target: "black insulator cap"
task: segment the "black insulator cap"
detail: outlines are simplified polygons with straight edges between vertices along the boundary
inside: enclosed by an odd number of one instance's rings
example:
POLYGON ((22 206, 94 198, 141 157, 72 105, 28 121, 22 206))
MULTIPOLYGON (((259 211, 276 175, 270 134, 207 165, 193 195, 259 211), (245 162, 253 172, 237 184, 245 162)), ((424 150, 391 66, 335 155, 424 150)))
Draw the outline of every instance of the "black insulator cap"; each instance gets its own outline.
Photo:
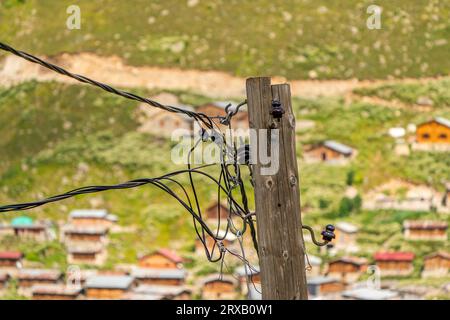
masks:
POLYGON ((272 103, 272 111, 271 113, 273 117, 274 118, 278 119, 282 118, 282 117, 285 112, 283 108, 282 107, 281 102, 277 100, 273 100, 272 103))
POLYGON ((324 231, 322 231, 321 236, 322 234, 322 239, 329 242, 333 240, 335 237, 335 233, 334 235, 335 227, 332 225, 330 224, 326 226, 324 231))

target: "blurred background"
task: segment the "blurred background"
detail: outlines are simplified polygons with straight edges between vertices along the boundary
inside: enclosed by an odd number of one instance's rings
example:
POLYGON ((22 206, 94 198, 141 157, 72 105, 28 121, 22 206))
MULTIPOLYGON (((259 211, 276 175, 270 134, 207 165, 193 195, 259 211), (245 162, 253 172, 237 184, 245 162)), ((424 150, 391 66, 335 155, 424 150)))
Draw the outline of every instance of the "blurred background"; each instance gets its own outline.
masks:
MULTIPOLYGON (((296 125, 297 151, 301 182, 302 220, 319 232, 328 222, 337 226, 337 239, 331 247, 318 249, 305 233, 306 248, 311 268, 307 273, 310 299, 448 299, 450 295, 448 224, 450 220, 450 43, 450 2, 441 0, 378 1, 246 0, 153 0, 149 1, 1 0, 0 5, 0 41, 78 73, 169 105, 209 109, 220 114, 227 103, 235 104, 245 99, 245 78, 253 76, 271 76, 274 83, 291 83, 296 125)), ((0 217, 0 297, 7 299, 71 298, 164 299, 235 299, 258 298, 258 273, 254 277, 249 296, 245 270, 240 259, 227 258, 226 267, 208 262, 194 230, 191 216, 165 193, 149 186, 136 189, 77 197, 24 212, 3 213, 0 217), (75 280, 80 286, 65 286, 75 280), (222 281, 216 274, 224 272, 222 281)), ((85 185, 112 184, 143 177, 154 177, 180 168, 170 161, 172 129, 187 126, 186 119, 149 112, 146 107, 63 77, 2 51, 0 55, 0 204, 7 204, 40 199, 85 185)), ((198 185, 200 205, 213 219, 217 214, 217 188, 205 182, 198 185)), ((251 239, 243 239, 250 261, 258 265, 251 239)), ((239 241, 231 236, 226 245, 239 249, 239 241)), ((246 188, 253 209, 253 190, 246 188)))

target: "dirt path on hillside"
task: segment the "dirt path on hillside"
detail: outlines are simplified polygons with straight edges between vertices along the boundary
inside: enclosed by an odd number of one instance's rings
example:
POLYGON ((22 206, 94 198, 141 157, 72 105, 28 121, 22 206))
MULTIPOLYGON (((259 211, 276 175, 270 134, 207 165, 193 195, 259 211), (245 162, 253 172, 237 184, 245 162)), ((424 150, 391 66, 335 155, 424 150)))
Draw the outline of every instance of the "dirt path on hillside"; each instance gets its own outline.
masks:
MULTIPOLYGON (((222 98, 228 98, 232 97, 241 98, 245 96, 245 79, 233 76, 223 72, 173 69, 154 67, 135 67, 127 65, 118 57, 102 57, 89 53, 81 53, 79 54, 64 54, 50 59, 45 58, 73 72, 85 75, 99 81, 124 88, 139 87, 153 89, 187 90, 207 96, 222 98)), ((436 80, 432 78, 424 78, 421 79, 383 80, 369 81, 347 80, 300 80, 290 81, 292 95, 298 97, 312 98, 322 96, 350 95, 353 89, 358 88, 389 83, 426 82, 436 80)), ((7 86, 30 80, 47 81, 58 81, 72 84, 72 80, 12 55, 8 55, 0 64, 0 85, 7 86)), ((273 83, 283 83, 287 81, 280 77, 274 77, 273 83)))

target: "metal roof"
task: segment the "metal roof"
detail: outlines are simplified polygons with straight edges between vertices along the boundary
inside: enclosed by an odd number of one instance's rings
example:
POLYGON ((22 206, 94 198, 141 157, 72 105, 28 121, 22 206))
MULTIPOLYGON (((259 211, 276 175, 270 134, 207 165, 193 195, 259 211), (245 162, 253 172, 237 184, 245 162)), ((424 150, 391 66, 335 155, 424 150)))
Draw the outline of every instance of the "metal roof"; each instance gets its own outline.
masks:
POLYGON ((64 233, 73 234, 82 234, 101 235, 105 234, 108 232, 108 228, 104 226, 99 226, 91 225, 83 226, 67 225, 63 227, 63 229, 64 233))
POLYGON ((109 212, 105 209, 75 209, 77 210, 72 210, 70 213, 70 218, 106 218, 109 212))
POLYGON ((185 279, 186 277, 187 272, 183 269, 164 269, 142 268, 135 268, 131 273, 132 276, 136 278, 145 278, 168 279, 185 279))
POLYGON ((336 224, 336 228, 339 230, 343 231, 347 233, 355 233, 358 231, 358 227, 357 226, 347 222, 337 222, 336 224))
POLYGON ((139 294, 152 294, 166 296, 170 295, 171 296, 176 296, 185 292, 189 292, 191 291, 182 286, 162 285, 141 285, 139 286, 132 291, 139 294))
POLYGON ((340 153, 344 154, 349 155, 353 153, 353 149, 350 147, 341 143, 332 140, 328 140, 323 143, 324 146, 333 150, 340 153))
POLYGON ((51 284, 49 285, 34 285, 31 290, 33 294, 41 294, 56 295, 60 295, 75 296, 81 293, 82 289, 80 285, 79 287, 73 286, 69 286, 65 284, 51 284))
POLYGON ((17 260, 18 260, 24 257, 22 252, 14 251, 3 251, 5 252, 0 252, 0 259, 17 260))
POLYGON ((395 292, 387 290, 383 290, 368 288, 357 288, 359 289, 348 290, 343 292, 342 295, 343 297, 355 299, 360 300, 384 300, 391 299, 397 297, 398 294, 395 292))
POLYGON ((86 279, 86 288, 110 289, 121 289, 125 290, 131 287, 134 280, 134 278, 130 276, 94 276, 86 279))
POLYGON ((18 279, 45 279, 58 280, 62 275, 62 274, 59 270, 43 269, 21 269, 18 274, 18 279))
POLYGON ((449 128, 450 128, 450 120, 446 119, 442 117, 435 117, 434 120, 435 121, 440 124, 449 128))
POLYGON ((29 217, 25 216, 19 216, 21 217, 17 217, 11 220, 11 226, 32 226, 33 224, 33 219, 29 217))
POLYGON ((338 280, 334 278, 325 276, 317 276, 315 277, 307 278, 307 284, 313 285, 317 285, 329 283, 337 282, 338 280))

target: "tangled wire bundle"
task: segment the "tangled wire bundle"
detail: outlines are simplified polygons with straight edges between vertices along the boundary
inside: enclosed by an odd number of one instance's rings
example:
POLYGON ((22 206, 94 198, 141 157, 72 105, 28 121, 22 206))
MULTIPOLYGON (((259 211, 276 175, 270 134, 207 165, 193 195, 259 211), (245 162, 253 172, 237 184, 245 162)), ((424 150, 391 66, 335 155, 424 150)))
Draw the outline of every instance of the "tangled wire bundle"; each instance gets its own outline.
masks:
POLYGON ((242 241, 242 237, 249 228, 255 251, 258 252, 258 247, 255 228, 254 214, 250 213, 244 182, 241 176, 241 165, 238 160, 241 155, 235 143, 228 145, 226 137, 214 120, 219 119, 221 124, 232 128, 232 118, 246 101, 241 103, 233 110, 226 109, 227 113, 226 117, 211 117, 204 114, 171 106, 167 106, 152 100, 141 97, 135 94, 120 90, 81 75, 74 74, 60 67, 0 42, 0 49, 4 50, 63 75, 70 77, 78 81, 98 87, 108 92, 130 99, 142 102, 154 107, 170 112, 181 113, 193 118, 200 126, 204 132, 209 129, 214 133, 207 138, 202 134, 202 138, 197 141, 189 152, 187 169, 175 171, 155 178, 144 178, 132 180, 120 184, 88 186, 72 190, 68 192, 41 200, 24 203, 0 206, 0 212, 27 210, 80 195, 101 192, 109 190, 128 189, 148 185, 152 185, 162 190, 171 196, 177 201, 192 215, 194 227, 197 235, 203 245, 207 259, 211 262, 221 261, 221 275, 226 253, 236 257, 244 263, 247 277, 252 283, 252 274, 257 271, 246 258, 242 241), (211 182, 217 187, 218 209, 217 221, 215 229, 210 228, 203 218, 193 176, 198 176, 211 182), (219 146, 221 155, 220 171, 218 179, 203 170, 211 165, 192 167, 190 161, 192 153, 199 144, 206 141, 213 141, 219 146), (219 232, 221 224, 220 203, 222 193, 225 194, 229 213, 226 223, 225 233, 219 236, 219 232), (226 247, 223 242, 229 232, 235 234, 239 240, 241 252, 237 252, 226 247), (187 174, 189 178, 190 190, 183 186, 176 178, 187 174), (211 237, 214 241, 214 246, 210 249, 207 244, 207 237, 211 237), (236 227, 235 218, 242 220, 241 228, 236 227), (240 201, 233 195, 237 191, 240 195, 240 201), (210 139, 220 135, 221 139, 210 139), (173 188, 179 188, 178 194, 173 188))

